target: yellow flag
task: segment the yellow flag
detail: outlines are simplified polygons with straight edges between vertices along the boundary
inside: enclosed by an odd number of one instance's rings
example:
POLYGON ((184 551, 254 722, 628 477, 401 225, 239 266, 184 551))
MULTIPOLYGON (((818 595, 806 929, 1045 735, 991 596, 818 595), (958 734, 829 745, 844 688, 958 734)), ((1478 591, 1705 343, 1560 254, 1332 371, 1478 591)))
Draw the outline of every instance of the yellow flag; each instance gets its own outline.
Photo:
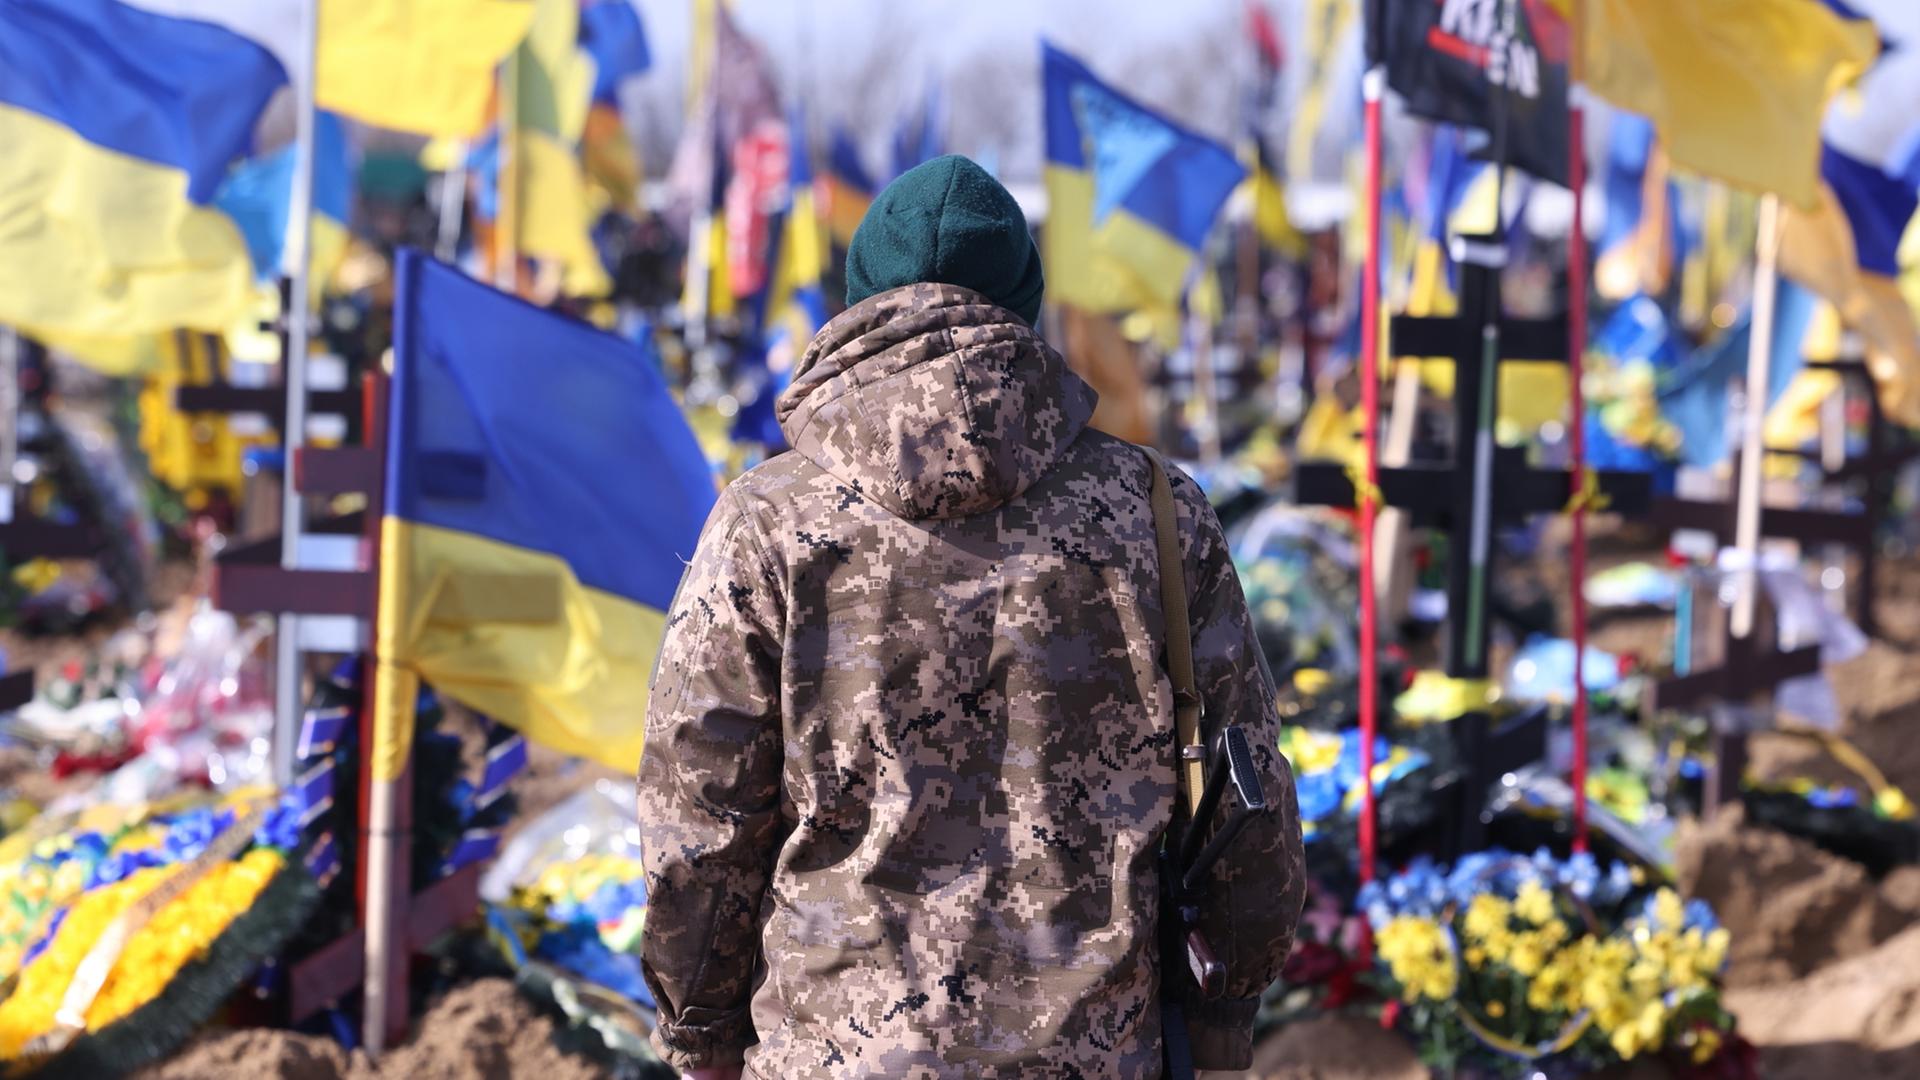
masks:
POLYGON ((1582 35, 1587 87, 1602 98, 1654 121, 1673 164, 1747 188, 1774 192, 1795 205, 1810 207, 1818 201, 1819 127, 1830 95, 1865 69, 1878 52, 1878 37, 1870 20, 1845 18, 1817 0, 1584 0, 1582 35))
POLYGON ((1857 331, 1868 345, 1868 363, 1877 384, 1882 407, 1897 421, 1909 424, 1920 422, 1920 327, 1894 279, 1860 270, 1851 228, 1833 192, 1822 184, 1813 210, 1790 209, 1782 215, 1779 273, 1813 290, 1837 309, 1842 322, 1857 331))
POLYGON ((320 5, 320 45, 316 75, 318 105, 379 127, 428 135, 473 136, 486 125, 495 67, 525 37, 534 17, 533 0, 328 0, 320 5))

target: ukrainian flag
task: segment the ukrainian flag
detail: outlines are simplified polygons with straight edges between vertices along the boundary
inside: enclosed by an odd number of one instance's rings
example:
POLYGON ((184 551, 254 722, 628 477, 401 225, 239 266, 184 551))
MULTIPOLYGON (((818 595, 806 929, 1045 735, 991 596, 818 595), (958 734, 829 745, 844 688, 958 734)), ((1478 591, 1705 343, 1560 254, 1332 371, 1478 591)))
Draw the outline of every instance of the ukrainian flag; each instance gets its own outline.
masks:
POLYGON ((1247 173, 1227 147, 1191 132, 1111 88, 1071 55, 1042 43, 1046 159, 1045 180, 1049 204, 1043 246, 1049 294, 1057 301, 1102 312, 1176 307, 1191 263, 1223 204, 1247 173))
MULTIPOLYGON (((471 137, 484 128, 493 94, 495 67, 526 37, 535 13, 531 0, 315 0, 320 3, 317 96, 321 106, 379 127, 428 135, 471 137)), ((238 0, 247 6, 271 7, 257 0, 238 0)), ((198 0, 232 6, 236 0, 198 0)))
POLYGON ((1841 94, 1828 109, 1822 124, 1819 201, 1812 207, 1786 209, 1780 249, 1781 272, 1816 292, 1836 309, 1841 322, 1862 335, 1883 405, 1895 418, 1908 423, 1920 421, 1920 325, 1899 286, 1899 245, 1915 215, 1920 172, 1915 166, 1920 144, 1920 123, 1912 108, 1920 83, 1920 59, 1910 46, 1920 32, 1920 9, 1911 4, 1879 0, 1867 6, 1879 37, 1894 43, 1865 74, 1854 91, 1841 94))
MULTIPOLYGON (((265 281, 280 274, 291 218, 291 196, 295 147, 288 145, 235 167, 214 197, 214 205, 233 219, 245 240, 256 278, 265 281)), ((312 291, 317 295, 345 255, 354 184, 352 153, 343 122, 337 115, 322 111, 315 118, 310 257, 312 291)))
MULTIPOLYGON (((1673 163, 1750 189, 1776 192, 1789 203, 1808 208, 1816 201, 1819 134, 1825 105, 1834 92, 1867 67, 1877 52, 1878 38, 1871 23, 1833 3, 1814 0, 1587 0, 1581 11, 1586 84, 1597 96, 1654 121, 1673 163)), ((1563 14, 1571 9, 1571 0, 1551 0, 1563 14)))
POLYGON ((257 41, 212 23, 161 15, 112 0, 0 0, 0 320, 25 329, 121 337, 176 328, 222 329, 247 309, 253 279, 243 234, 212 202, 230 162, 245 150, 266 100, 287 80, 280 62, 257 41))
POLYGON ((827 193, 829 232, 834 243, 843 249, 849 245, 853 235, 875 196, 877 188, 861 160, 858 148, 849 134, 836 125, 830 140, 826 189, 827 193))
POLYGON ((828 250, 814 198, 812 165, 804 115, 797 110, 790 118, 788 202, 781 216, 773 254, 775 268, 766 315, 771 321, 784 323, 803 347, 826 321, 821 279, 828 260, 828 250))
POLYGON ((559 750, 632 771, 641 753, 650 670, 678 580, 716 495, 712 474, 661 377, 633 344, 502 294, 445 265, 403 249, 397 263, 394 358, 377 642, 381 681, 376 704, 375 775, 391 779, 404 767, 412 733, 411 707, 420 681, 559 750))

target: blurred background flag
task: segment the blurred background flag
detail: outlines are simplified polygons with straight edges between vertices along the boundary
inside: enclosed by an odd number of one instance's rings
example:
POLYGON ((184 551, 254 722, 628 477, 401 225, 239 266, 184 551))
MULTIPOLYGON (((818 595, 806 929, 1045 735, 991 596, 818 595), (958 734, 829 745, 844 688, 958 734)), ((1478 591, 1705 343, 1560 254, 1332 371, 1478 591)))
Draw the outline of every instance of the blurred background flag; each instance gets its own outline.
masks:
POLYGON ((785 205, 778 216, 774 258, 774 269, 767 314, 771 320, 789 320, 789 328, 804 345, 826 321, 822 277, 829 255, 815 198, 811 157, 805 117, 797 108, 789 120, 789 180, 785 205))
MULTIPOLYGON (((290 221, 294 147, 289 144, 269 153, 246 160, 231 171, 215 195, 214 205, 231 217, 243 235, 257 279, 264 281, 279 275, 290 221)), ((354 182, 351 150, 344 124, 337 115, 323 110, 316 115, 310 255, 312 264, 310 286, 317 295, 346 252, 354 182)))
POLYGON ((1306 250, 1306 239, 1294 226, 1287 212, 1284 189, 1269 154, 1265 140, 1257 131, 1249 133, 1242 146, 1242 156, 1249 170, 1245 183, 1251 202, 1251 213, 1256 235, 1262 245, 1289 258, 1302 258, 1306 250))
POLYGON ((1568 28, 1562 16, 1541 0, 1513 3, 1513 33, 1503 30, 1500 0, 1454 0, 1440 5, 1430 0, 1377 0, 1384 8, 1377 22, 1386 40, 1371 45, 1385 61, 1389 83, 1415 115, 1490 132, 1496 127, 1496 110, 1504 109, 1506 130, 1505 161, 1536 176, 1566 184, 1569 155, 1567 142, 1568 28))
POLYGON ((1886 409, 1902 422, 1920 422, 1920 326, 1899 287, 1899 245, 1916 212, 1917 190, 1912 160, 1920 119, 1915 112, 1915 47, 1920 45, 1920 5, 1884 4, 1874 23, 1891 46, 1862 79, 1857 90, 1840 95, 1829 108, 1823 128, 1818 199, 1811 208, 1789 207, 1784 215, 1779 269, 1835 306, 1843 324, 1860 333, 1886 409))
MULTIPOLYGON (((479 134, 487 122, 496 66, 525 37, 534 15, 534 0, 319 0, 316 94, 319 106, 373 126, 419 134, 470 137, 479 134)), ((125 0, 129 5, 168 15, 217 23, 267 45, 291 74, 306 62, 299 39, 300 16, 307 0, 125 0)))
POLYGON ((397 265, 395 352, 377 652, 392 691, 381 696, 376 717, 375 775, 390 779, 404 766, 418 681, 551 747, 631 771, 640 757, 650 671, 676 584, 716 496, 712 474, 662 377, 636 345, 507 296, 416 252, 402 250, 397 265), (610 463, 622 470, 622 482, 606 483, 610 463))
POLYGON ((1605 219, 1593 275, 1596 290, 1605 298, 1619 301, 1639 293, 1658 294, 1664 291, 1671 276, 1673 260, 1675 192, 1663 150, 1659 148, 1651 121, 1623 110, 1612 111, 1602 177, 1605 193, 1605 219))
POLYGON ((1190 131, 1111 88, 1071 55, 1043 42, 1045 181, 1049 204, 1044 250, 1049 291, 1056 301, 1096 311, 1122 311, 1148 307, 1174 308, 1178 303, 1190 267, 1222 205, 1247 173, 1227 147, 1190 131))
POLYGON ((877 192, 877 186, 862 162, 859 149, 852 137, 843 127, 835 124, 830 137, 826 176, 827 212, 831 237, 837 246, 845 249, 877 192))
MULTIPOLYGON (((1867 67, 1878 49, 1873 23, 1825 0, 1585 0, 1583 34, 1587 88, 1612 103, 1652 119, 1674 164, 1747 188, 1775 192, 1790 203, 1808 208, 1817 201, 1820 118, 1831 95, 1867 67)), ((1564 11, 1573 0, 1552 0, 1564 11)))
MULTIPOLYGON (((1751 313, 1744 313, 1725 334, 1698 348, 1675 368, 1659 389, 1660 411, 1680 433, 1678 452, 1682 464, 1709 468, 1720 463, 1730 453, 1728 416, 1731 412, 1729 393, 1732 382, 1746 373, 1751 335, 1751 313)), ((1817 311, 1818 297, 1790 281, 1780 281, 1776 297, 1767 404, 1771 406, 1779 400, 1805 366, 1803 346, 1817 311)))
POLYGON ((246 150, 265 102, 287 79, 282 65, 263 42, 214 23, 173 17, 110 0, 0 0, 0 223, 0 320, 27 329, 128 336, 182 326, 219 330, 247 310, 253 277, 243 234, 213 201, 229 163, 246 150))
POLYGON ((485 128, 494 87, 493 70, 526 36, 535 14, 536 0, 322 0, 320 8, 320 38, 317 95, 320 106, 379 127, 428 135, 475 136, 485 128))
POLYGON ((634 208, 644 172, 636 148, 625 127, 619 107, 619 88, 625 81, 650 69, 653 60, 638 12, 629 0, 592 0, 580 9, 579 43, 594 65, 594 85, 581 139, 581 157, 595 211, 602 208, 601 200, 623 210, 634 208))
POLYGON ((629 0, 590 0, 580 8, 579 43, 594 62, 594 85, 592 97, 595 102, 617 102, 619 85, 627 79, 646 72, 652 66, 652 55, 638 11, 629 0))
POLYGON ((594 62, 579 46, 580 9, 577 0, 534 0, 535 16, 530 30, 505 70, 511 104, 499 135, 508 141, 506 162, 498 174, 504 197, 514 200, 506 216, 515 233, 513 249, 518 255, 550 260, 563 268, 563 291, 569 296, 601 296, 612 286, 590 235, 592 216, 578 150, 584 133, 594 84, 594 62))
POLYGON ((892 138, 892 160, 893 176, 897 177, 916 166, 945 154, 944 119, 941 98, 937 86, 929 85, 921 97, 919 110, 901 115, 892 138))

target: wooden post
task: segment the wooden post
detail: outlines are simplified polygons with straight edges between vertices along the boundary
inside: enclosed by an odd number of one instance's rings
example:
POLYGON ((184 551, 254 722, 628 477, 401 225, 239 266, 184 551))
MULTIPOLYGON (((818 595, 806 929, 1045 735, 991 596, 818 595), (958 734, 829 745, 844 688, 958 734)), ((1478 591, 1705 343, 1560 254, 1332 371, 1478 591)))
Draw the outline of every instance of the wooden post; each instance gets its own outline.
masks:
POLYGON ((1742 454, 1746 465, 1740 472, 1736 508, 1735 547, 1741 562, 1730 627, 1733 636, 1746 639, 1752 632, 1756 599, 1763 478, 1763 425, 1767 402, 1773 337, 1779 239, 1779 196, 1769 193, 1760 200, 1751 330, 1746 381, 1746 400, 1742 432, 1742 454))

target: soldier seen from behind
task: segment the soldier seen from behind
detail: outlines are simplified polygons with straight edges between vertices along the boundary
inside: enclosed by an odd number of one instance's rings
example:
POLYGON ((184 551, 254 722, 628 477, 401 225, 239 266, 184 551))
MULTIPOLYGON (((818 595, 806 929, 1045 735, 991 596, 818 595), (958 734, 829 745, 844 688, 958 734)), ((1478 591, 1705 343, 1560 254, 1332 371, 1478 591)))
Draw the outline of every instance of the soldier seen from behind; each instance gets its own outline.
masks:
POLYGON ((1182 826, 1183 800, 1147 453, 1088 427, 1096 395, 1034 331, 1042 300, 1041 260, 1013 197, 970 160, 946 156, 906 172, 874 201, 847 253, 848 309, 817 334, 777 407, 791 450, 733 481, 714 508, 672 609, 649 712, 638 799, 650 896, 642 962, 660 1011, 653 1043, 670 1064, 698 1078, 1164 1077, 1162 982, 1166 981, 1199 1068, 1246 1068, 1259 995, 1281 972, 1304 895, 1301 842, 1291 776, 1276 747, 1274 694, 1219 524, 1195 482, 1170 468, 1203 737, 1239 725, 1270 809, 1253 817, 1205 882, 1196 917, 1225 971, 1224 993, 1205 1000, 1177 955, 1162 956, 1159 850, 1182 826))

